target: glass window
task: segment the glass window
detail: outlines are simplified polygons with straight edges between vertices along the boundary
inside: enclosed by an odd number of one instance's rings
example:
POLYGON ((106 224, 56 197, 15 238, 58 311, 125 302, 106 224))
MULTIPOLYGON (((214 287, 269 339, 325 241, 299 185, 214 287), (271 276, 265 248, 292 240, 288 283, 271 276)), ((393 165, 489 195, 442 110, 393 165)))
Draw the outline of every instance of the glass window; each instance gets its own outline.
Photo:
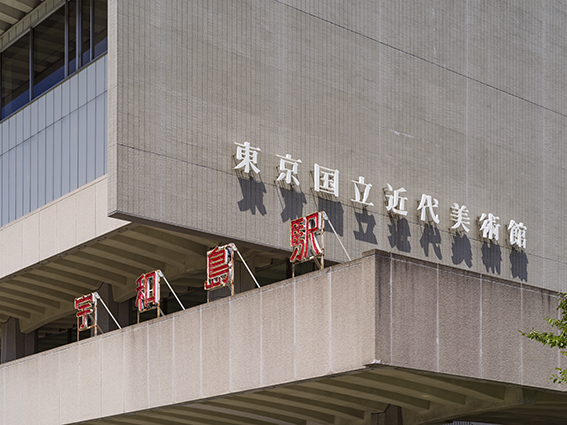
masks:
POLYGON ((29 90, 29 80, 30 34, 28 33, 2 52, 2 118, 6 117, 29 102, 30 95, 29 90))
POLYGON ((39 96, 65 78, 65 8, 63 7, 52 14, 34 29, 33 35, 34 37, 34 97, 39 96))
POLYGON ((77 43, 76 30, 77 32, 76 21, 76 0, 72 0, 68 2, 68 57, 69 62, 68 67, 68 75, 74 73, 77 69, 76 45, 77 43))
POLYGON ((107 15, 108 11, 107 0, 69 0, 61 7, 36 26, 31 32, 26 34, 0 54, 1 66, 1 119, 5 118, 26 104, 32 99, 46 92, 65 78, 107 51, 107 40, 108 36, 107 25, 108 20, 107 15), (30 73, 33 73, 33 80, 30 84, 30 73))
POLYGON ((81 0, 81 14, 82 18, 81 21, 82 29, 81 27, 82 58, 81 66, 88 64, 90 62, 91 56, 90 42, 91 40, 90 34, 91 30, 91 19, 90 0, 81 0))
POLYGON ((94 0, 94 56, 95 58, 99 56, 107 51, 107 17, 108 13, 107 8, 107 0, 94 0))

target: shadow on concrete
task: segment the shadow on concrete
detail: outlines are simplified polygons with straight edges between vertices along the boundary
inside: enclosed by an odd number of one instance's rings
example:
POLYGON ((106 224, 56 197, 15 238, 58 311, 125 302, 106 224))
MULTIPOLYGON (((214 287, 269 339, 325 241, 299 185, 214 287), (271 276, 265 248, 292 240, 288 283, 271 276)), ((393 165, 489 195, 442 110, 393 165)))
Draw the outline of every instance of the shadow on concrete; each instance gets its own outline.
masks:
POLYGON ((377 239, 374 233, 374 229, 376 225, 376 221, 373 214, 369 214, 367 210, 362 210, 362 212, 355 212, 355 217, 357 221, 359 227, 358 231, 353 231, 355 239, 373 244, 377 244, 377 239), (366 231, 362 230, 366 227, 366 231))
POLYGON ((238 202, 239 211, 250 211, 254 216, 256 213, 256 209, 262 215, 266 215, 267 212, 263 202, 264 193, 266 193, 266 189, 263 182, 252 179, 240 178, 239 176, 238 180, 241 188, 243 199, 238 202))
POLYGON ((392 248, 396 247, 399 251, 406 252, 410 252, 411 248, 409 238, 411 235, 408 222, 406 218, 396 219, 390 216, 390 223, 388 226, 390 232, 390 236, 388 238, 390 245, 392 248))
POLYGON ((482 257, 482 261, 485 267, 487 272, 499 274, 501 273, 501 264, 502 260, 501 247, 495 244, 490 244, 484 242, 481 249, 482 257))
POLYGON ((441 248, 440 246, 441 242, 441 238, 439 230, 437 227, 434 227, 429 224, 424 224, 423 229, 422 236, 420 240, 420 244, 424 252, 426 257, 429 257, 429 249, 430 245, 431 245, 436 256, 440 261, 442 258, 441 248))
POLYGON ((520 252, 513 249, 510 254, 511 270, 512 274, 514 278, 518 278, 523 281, 527 281, 528 277, 527 267, 528 261, 527 256, 525 252, 520 252))
MULTIPOLYGON (((343 236, 344 230, 344 210, 340 202, 337 202, 321 198, 319 198, 318 203, 318 211, 325 211, 328 216, 338 235, 343 236)), ((325 226, 326 231, 332 231, 330 226, 325 226)))
POLYGON ((280 187, 279 190, 279 195, 280 201, 283 207, 281 214, 282 222, 290 221, 303 216, 303 205, 307 203, 306 197, 304 193, 300 191, 297 191, 292 188, 291 189, 280 187))
POLYGON ((472 267, 472 251, 471 244, 469 238, 465 235, 457 235, 453 235, 452 250, 453 254, 451 258, 454 265, 458 265, 464 262, 469 268, 472 267))

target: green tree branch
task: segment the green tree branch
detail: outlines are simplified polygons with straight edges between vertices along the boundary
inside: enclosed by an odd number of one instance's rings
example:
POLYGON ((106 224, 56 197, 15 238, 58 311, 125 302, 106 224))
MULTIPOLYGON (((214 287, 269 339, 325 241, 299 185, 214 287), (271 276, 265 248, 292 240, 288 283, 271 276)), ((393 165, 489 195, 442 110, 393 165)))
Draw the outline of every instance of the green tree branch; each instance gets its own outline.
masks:
MULTIPOLYGON (((567 348, 567 293, 559 295, 559 304, 557 308, 560 312, 561 319, 556 319, 546 318, 547 322, 554 328, 558 329, 558 333, 550 332, 543 332, 537 331, 533 328, 528 332, 524 332, 520 331, 521 334, 529 339, 534 340, 551 347, 556 347, 561 350, 567 348)), ((551 377, 554 383, 558 383, 560 384, 567 383, 567 368, 555 368, 558 372, 558 374, 551 377)), ((567 351, 561 351, 561 354, 567 355, 567 351)))

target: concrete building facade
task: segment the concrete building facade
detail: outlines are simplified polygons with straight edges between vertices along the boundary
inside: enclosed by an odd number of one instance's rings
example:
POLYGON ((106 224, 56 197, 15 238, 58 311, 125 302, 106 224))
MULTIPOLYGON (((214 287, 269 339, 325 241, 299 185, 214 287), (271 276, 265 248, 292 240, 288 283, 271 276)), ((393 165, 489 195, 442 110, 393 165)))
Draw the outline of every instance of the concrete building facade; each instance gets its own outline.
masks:
POLYGON ((565 356, 523 338, 518 331, 545 327, 545 317, 557 317, 557 293, 566 291, 565 200, 565 50, 566 6, 559 2, 377 2, 245 0, 240 1, 10 0, 0 39, 2 69, 2 120, 0 124, 0 323, 0 425, 37 423, 60 424, 435 424, 457 422, 561 424, 567 410, 565 389, 548 379, 557 367, 566 367, 565 356), (325 269, 318 271, 307 262, 291 277, 290 221, 317 211, 326 212, 325 269), (220 291, 204 294, 207 250, 234 241, 261 286, 257 288, 240 260, 236 262, 236 296, 220 291), (181 312, 169 289, 162 287, 164 317, 135 324, 136 277, 160 268, 187 309, 181 312), (100 312, 102 335, 76 339, 75 297, 97 290, 123 328, 119 330, 100 312))

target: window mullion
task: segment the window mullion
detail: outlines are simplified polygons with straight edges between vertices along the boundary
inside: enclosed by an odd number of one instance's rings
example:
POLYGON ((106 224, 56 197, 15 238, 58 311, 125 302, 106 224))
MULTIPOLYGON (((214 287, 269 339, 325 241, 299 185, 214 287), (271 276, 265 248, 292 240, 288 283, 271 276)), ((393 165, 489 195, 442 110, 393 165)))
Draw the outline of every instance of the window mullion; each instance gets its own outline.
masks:
MULTIPOLYGON (((4 94, 5 92, 3 74, 3 55, 4 54, 0 53, 0 119, 4 119, 4 94)), ((2 224, 1 222, 0 225, 2 224)))
POLYGON ((94 48, 95 26, 95 20, 94 13, 95 15, 94 4, 94 0, 90 0, 90 5, 89 3, 90 11, 90 35, 89 39, 90 49, 90 61, 94 60, 94 48))
POLYGON ((82 65, 82 0, 76 0, 76 65, 77 63, 76 70, 78 70, 82 65))
POLYGON ((65 18, 64 41, 65 44, 64 49, 64 77, 67 78, 69 74, 69 60, 70 62, 69 51, 69 13, 68 0, 65 0, 65 18))
POLYGON ((31 28, 29 34, 29 101, 33 100, 34 96, 34 58, 34 30, 35 29, 31 28))

